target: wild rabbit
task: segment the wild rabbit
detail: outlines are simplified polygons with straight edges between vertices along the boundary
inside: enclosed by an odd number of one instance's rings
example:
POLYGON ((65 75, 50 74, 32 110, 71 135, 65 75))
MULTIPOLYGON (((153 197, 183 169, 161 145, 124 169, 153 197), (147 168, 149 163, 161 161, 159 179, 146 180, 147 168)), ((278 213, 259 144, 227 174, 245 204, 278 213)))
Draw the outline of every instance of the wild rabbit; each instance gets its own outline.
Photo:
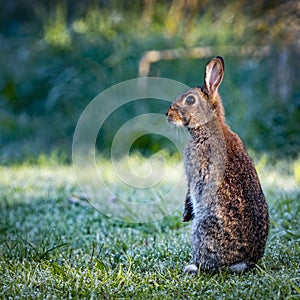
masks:
POLYGON ((254 165, 247 153, 240 138, 226 126, 223 107, 218 91, 224 74, 224 59, 219 56, 210 60, 207 64, 203 86, 191 88, 178 97, 170 106, 166 114, 169 122, 177 125, 186 127, 192 137, 186 148, 184 159, 188 188, 183 216, 183 223, 192 220, 192 250, 194 263, 185 267, 185 272, 197 274, 199 270, 213 272, 228 269, 234 272, 240 272, 252 268, 263 255, 268 234, 269 221, 268 208, 254 165))

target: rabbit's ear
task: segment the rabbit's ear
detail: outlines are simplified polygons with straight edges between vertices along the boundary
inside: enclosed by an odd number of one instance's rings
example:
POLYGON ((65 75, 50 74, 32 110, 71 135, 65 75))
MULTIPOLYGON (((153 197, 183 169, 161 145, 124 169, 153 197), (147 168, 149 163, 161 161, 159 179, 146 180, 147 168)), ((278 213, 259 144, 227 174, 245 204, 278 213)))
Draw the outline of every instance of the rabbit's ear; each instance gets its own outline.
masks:
POLYGON ((224 61, 222 57, 218 56, 217 57, 210 60, 207 65, 206 68, 204 83, 205 88, 208 94, 210 95, 216 92, 217 92, 219 86, 223 78, 224 72, 224 61))

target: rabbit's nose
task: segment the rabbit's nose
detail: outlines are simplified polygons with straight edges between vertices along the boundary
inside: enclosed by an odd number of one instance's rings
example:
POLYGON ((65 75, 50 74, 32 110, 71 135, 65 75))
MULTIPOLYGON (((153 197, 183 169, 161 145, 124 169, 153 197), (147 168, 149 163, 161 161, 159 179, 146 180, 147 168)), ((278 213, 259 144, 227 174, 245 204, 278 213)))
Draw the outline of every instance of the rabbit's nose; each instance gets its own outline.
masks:
POLYGON ((172 110, 173 104, 171 104, 168 108, 165 114, 166 116, 170 116, 169 115, 170 110, 172 110))
POLYGON ((172 107, 170 106, 169 106, 165 114, 167 116, 168 116, 170 108, 172 107))

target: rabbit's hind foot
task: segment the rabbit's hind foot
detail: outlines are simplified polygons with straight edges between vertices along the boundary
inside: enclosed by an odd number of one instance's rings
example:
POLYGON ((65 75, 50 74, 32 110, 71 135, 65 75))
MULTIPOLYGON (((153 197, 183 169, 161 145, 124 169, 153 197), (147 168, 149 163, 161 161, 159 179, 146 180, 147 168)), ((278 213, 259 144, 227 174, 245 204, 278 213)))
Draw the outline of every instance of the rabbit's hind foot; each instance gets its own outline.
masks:
POLYGON ((246 270, 247 270, 248 267, 246 263, 245 262, 242 262, 234 264, 230 266, 229 265, 229 270, 234 273, 240 273, 246 270))
POLYGON ((188 266, 184 267, 184 272, 190 274, 198 274, 198 266, 195 264, 189 264, 191 265, 186 265, 188 266))

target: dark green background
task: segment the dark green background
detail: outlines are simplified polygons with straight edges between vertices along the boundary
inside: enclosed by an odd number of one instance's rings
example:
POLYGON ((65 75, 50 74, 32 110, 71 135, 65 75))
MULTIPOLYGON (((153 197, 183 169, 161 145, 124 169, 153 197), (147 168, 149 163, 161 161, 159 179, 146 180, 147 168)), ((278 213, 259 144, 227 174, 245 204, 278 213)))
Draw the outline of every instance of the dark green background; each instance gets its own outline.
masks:
MULTIPOLYGON (((300 43, 300 11, 296 1, 203 1, 191 0, 163 1, 159 0, 141 1, 28 1, 13 0, 0 2, 0 55, 1 59, 0 90, 0 162, 4 164, 34 159, 42 153, 50 154, 54 152, 65 161, 70 161, 73 132, 81 112, 90 101, 103 90, 122 81, 138 77, 138 65, 145 51, 210 46, 212 50, 211 56, 221 55, 225 58, 226 70, 225 77, 220 89, 226 112, 228 123, 241 136, 247 147, 255 153, 267 153, 271 158, 295 157, 299 154, 300 90, 300 43), (268 46, 268 55, 256 56, 255 51, 268 46), (231 46, 241 50, 234 53, 230 51, 231 46), (242 53, 242 49, 249 49, 247 54, 242 53)), ((210 57, 199 59, 181 59, 157 62, 151 65, 149 76, 158 76, 176 80, 191 86, 202 84, 205 64, 210 57)), ((108 120, 99 134, 98 142, 108 149, 115 131, 127 120, 143 112, 164 112, 167 106, 166 102, 140 100, 120 109, 108 120)), ((169 145, 164 138, 148 136, 137 141, 134 146, 147 154, 169 145)))

